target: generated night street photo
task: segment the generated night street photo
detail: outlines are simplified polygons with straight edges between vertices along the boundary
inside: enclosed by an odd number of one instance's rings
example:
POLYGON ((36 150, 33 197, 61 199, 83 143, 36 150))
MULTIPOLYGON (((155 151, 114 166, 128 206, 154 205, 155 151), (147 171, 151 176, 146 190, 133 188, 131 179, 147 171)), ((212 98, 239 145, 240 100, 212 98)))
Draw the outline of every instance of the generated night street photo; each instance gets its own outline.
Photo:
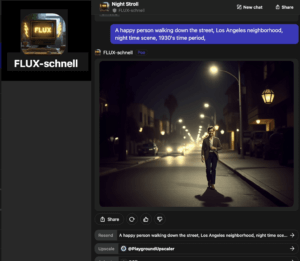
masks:
POLYGON ((99 205, 104 207, 292 207, 294 203, 294 139, 294 63, 287 61, 206 61, 200 62, 178 61, 102 61, 99 67, 99 103, 100 107, 99 116, 100 157, 99 176, 99 205))

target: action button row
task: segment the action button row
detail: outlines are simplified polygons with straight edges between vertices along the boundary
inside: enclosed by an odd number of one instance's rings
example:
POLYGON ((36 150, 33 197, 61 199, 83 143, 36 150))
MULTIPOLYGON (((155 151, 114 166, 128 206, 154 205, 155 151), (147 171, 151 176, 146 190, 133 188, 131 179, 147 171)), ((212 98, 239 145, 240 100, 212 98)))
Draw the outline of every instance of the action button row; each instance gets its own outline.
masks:
MULTIPOLYGON (((147 213, 142 214, 139 218, 135 213, 130 213, 126 218, 127 223, 131 225, 135 225, 140 221, 142 224, 147 225, 151 224, 153 220, 157 225, 161 225, 165 223, 166 219, 164 215, 160 213, 155 215, 153 219, 151 215, 147 213)), ((95 218, 95 222, 100 225, 119 225, 123 223, 124 219, 123 215, 122 215, 118 213, 99 213, 101 214, 97 214, 95 218)))

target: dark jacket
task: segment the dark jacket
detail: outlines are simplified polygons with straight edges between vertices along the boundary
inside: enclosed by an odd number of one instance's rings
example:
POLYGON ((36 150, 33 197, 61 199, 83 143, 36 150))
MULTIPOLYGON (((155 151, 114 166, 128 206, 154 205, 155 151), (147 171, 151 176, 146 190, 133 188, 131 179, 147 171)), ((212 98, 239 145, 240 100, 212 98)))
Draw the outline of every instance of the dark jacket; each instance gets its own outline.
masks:
MULTIPOLYGON (((205 158, 205 162, 207 160, 209 156, 210 146, 209 137, 203 140, 201 155, 202 158, 203 154, 205 158)), ((216 151, 215 149, 214 151, 219 161, 218 150, 222 150, 222 146, 220 142, 219 138, 215 137, 213 137, 213 147, 216 147, 216 151)))

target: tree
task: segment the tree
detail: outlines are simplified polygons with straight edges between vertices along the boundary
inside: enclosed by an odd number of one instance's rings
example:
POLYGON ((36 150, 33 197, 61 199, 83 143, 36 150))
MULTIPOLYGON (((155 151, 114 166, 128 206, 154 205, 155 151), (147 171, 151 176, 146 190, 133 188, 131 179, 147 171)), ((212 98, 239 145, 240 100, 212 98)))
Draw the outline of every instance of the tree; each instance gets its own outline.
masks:
POLYGON ((173 115, 175 111, 178 106, 177 100, 176 99, 174 95, 170 94, 166 100, 165 98, 164 106, 168 108, 170 116, 169 132, 171 133, 172 116, 173 115))

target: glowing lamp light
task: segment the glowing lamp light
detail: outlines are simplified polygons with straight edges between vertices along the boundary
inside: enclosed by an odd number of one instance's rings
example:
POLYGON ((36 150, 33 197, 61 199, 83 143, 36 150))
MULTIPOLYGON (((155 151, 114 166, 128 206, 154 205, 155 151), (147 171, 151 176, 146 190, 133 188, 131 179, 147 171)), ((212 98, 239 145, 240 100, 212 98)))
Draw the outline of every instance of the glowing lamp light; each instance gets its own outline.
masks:
POLYGON ((139 132, 142 132, 143 130, 142 126, 139 130, 139 132))
POLYGON ((161 135, 165 135, 165 131, 161 131, 161 135))
POLYGON ((181 123, 182 123, 182 119, 179 119, 178 122, 181 123))
POLYGON ((207 104, 206 102, 204 105, 205 108, 208 108, 209 106, 208 102, 207 104))
POLYGON ((24 29, 26 37, 29 37, 28 30, 29 32, 29 29, 26 23, 24 23, 24 29))
POLYGON ((226 132, 223 130, 221 130, 220 133, 223 134, 226 132))
POLYGON ((200 114, 200 117, 203 118, 204 118, 204 114, 200 114))
POLYGON ((187 127, 185 126, 181 127, 184 129, 187 127))
POLYGON ((263 91, 262 96, 263 100, 265 104, 271 104, 273 102, 275 95, 273 91, 269 89, 267 89, 263 91))
POLYGON ((214 127, 215 130, 218 130, 219 128, 218 124, 217 126, 216 124, 214 127))
POLYGON ((239 129, 235 130, 238 132, 239 132, 239 129))
POLYGON ((257 122, 255 123, 260 124, 260 120, 259 119, 255 121, 257 122))
POLYGON ((212 74, 216 74, 218 72, 218 68, 216 66, 212 66, 210 69, 210 71, 212 74))
POLYGON ((186 139, 186 136, 184 136, 184 139, 186 139))
POLYGON ((62 29, 62 25, 60 22, 58 28, 58 33, 57 38, 60 37, 62 29))
POLYGON ((186 129, 185 131, 187 132, 189 130, 186 129))
POLYGON ((105 107, 108 107, 108 104, 105 104, 105 107))

